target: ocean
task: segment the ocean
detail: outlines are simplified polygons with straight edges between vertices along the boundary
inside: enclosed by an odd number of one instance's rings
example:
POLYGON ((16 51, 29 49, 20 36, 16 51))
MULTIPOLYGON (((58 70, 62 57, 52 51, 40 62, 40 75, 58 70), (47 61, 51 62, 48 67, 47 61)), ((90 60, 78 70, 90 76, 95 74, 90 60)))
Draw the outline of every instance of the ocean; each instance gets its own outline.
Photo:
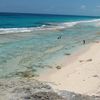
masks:
POLYGON ((77 50, 83 46, 83 45, 82 41, 85 40, 87 44, 100 39, 100 19, 99 17, 85 16, 63 15, 59 15, 39 14, 31 14, 11 13, 0 13, 0 78, 24 77, 31 76, 37 76, 41 73, 44 72, 45 69, 49 69, 58 66, 56 62, 63 58, 72 54, 77 50))

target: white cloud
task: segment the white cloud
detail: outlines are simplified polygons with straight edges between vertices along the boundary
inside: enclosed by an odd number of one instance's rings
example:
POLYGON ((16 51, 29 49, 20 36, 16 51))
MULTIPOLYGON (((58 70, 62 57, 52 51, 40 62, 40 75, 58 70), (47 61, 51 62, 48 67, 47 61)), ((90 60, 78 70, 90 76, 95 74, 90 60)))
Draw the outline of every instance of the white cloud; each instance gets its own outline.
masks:
POLYGON ((95 7, 100 9, 100 5, 97 6, 95 7))
POLYGON ((80 9, 85 10, 86 9, 86 5, 81 5, 80 9))

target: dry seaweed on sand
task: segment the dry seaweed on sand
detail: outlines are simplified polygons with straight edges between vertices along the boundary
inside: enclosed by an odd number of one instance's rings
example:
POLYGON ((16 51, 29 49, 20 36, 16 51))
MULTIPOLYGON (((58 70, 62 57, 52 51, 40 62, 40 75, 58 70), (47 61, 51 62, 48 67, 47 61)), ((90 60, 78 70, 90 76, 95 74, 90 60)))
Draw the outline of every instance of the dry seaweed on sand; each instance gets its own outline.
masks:
POLYGON ((56 66, 57 69, 61 69, 61 66, 56 66))

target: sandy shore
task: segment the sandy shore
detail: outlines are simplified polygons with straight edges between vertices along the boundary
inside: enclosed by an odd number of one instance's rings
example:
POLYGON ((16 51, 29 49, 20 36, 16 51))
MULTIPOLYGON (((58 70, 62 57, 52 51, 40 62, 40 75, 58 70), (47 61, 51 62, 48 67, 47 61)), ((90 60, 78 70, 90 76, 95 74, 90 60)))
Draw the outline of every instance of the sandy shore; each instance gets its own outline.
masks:
POLYGON ((82 53, 74 55, 73 59, 69 59, 69 65, 65 60, 64 66, 66 66, 56 71, 54 71, 50 73, 50 71, 46 76, 46 74, 41 76, 39 79, 43 81, 52 82, 56 84, 57 85, 53 85, 54 88, 62 90, 72 91, 72 92, 84 94, 89 95, 93 95, 100 96, 100 42, 95 42, 97 43, 94 43, 90 46, 88 50, 86 50, 82 53))

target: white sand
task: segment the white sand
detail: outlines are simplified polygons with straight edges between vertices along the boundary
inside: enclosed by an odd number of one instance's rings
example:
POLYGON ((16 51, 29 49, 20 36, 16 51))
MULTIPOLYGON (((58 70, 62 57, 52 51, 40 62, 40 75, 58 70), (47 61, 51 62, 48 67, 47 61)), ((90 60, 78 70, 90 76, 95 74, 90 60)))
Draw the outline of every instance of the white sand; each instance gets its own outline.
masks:
POLYGON ((54 87, 58 89, 72 91, 78 93, 92 95, 99 95, 100 97, 100 44, 99 42, 97 43, 93 43, 90 48, 86 51, 79 55, 74 55, 74 61, 70 60, 72 59, 68 60, 70 61, 69 63, 71 64, 63 63, 65 64, 63 68, 59 70, 55 71, 51 73, 49 73, 46 75, 41 76, 40 79, 41 80, 49 82, 53 82, 57 85, 55 86, 54 87))

